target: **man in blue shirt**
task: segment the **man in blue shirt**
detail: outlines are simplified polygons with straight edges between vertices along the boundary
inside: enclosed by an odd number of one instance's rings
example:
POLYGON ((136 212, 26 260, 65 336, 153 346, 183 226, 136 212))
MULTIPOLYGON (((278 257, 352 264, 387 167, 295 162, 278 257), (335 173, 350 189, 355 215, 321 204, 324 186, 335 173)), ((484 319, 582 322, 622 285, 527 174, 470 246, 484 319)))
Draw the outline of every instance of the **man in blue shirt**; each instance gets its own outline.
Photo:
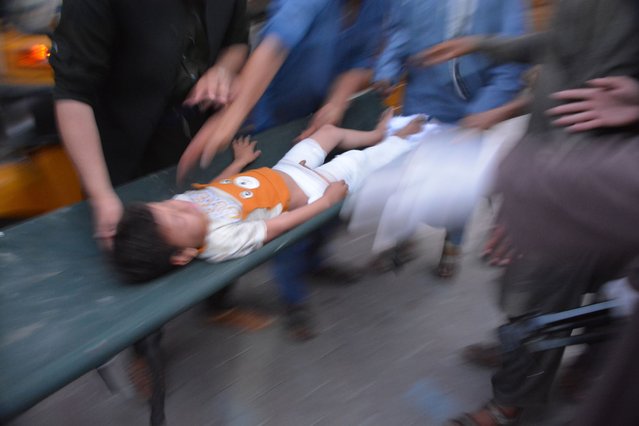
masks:
POLYGON ((371 70, 374 65, 374 55, 379 52, 382 36, 382 24, 385 12, 385 0, 366 0, 360 2, 359 10, 348 11, 346 1, 308 0, 304 1, 276 0, 270 5, 270 16, 261 35, 264 40, 271 38, 277 39, 284 49, 289 51, 286 59, 252 112, 250 120, 258 131, 312 114, 324 105, 320 113, 329 113, 334 118, 328 121, 336 125, 348 105, 347 97, 369 83, 371 70), (344 81, 350 79, 350 85, 344 81), (339 87, 348 84, 347 88, 339 87))
POLYGON ((305 137, 323 124, 339 124, 349 104, 349 98, 368 84, 372 73, 373 55, 380 50, 388 0, 273 0, 262 39, 239 76, 239 84, 232 102, 214 121, 209 121, 193 141, 181 159, 178 168, 178 176, 182 177, 200 159, 202 165, 209 164, 216 152, 226 147, 255 106, 249 122, 255 126, 255 130, 261 130, 315 113, 308 128, 299 138, 305 137))
MULTIPOLYGON (((260 43, 250 57, 238 79, 240 84, 232 102, 213 121, 209 121, 193 141, 183 156, 178 167, 178 176, 182 176, 201 156, 201 164, 208 164, 217 151, 226 147, 247 117, 253 131, 259 131, 313 114, 308 127, 297 139, 304 139, 325 124, 339 125, 349 105, 351 96, 369 84, 374 64, 374 55, 381 50, 388 0, 272 0, 260 43)), ((275 257, 275 276, 283 294, 293 335, 303 339, 311 336, 303 310, 307 292, 302 276, 310 269, 318 266, 310 252, 311 239, 307 239, 275 257)))
MULTIPOLYGON (((464 35, 485 34, 508 36, 521 35, 525 30, 525 11, 522 0, 450 0, 446 1, 428 0, 402 0, 396 3, 391 13, 392 18, 391 35, 384 51, 379 59, 374 77, 376 84, 384 90, 399 80, 402 75, 406 74, 406 86, 402 112, 406 115, 424 113, 444 123, 455 123, 463 126, 485 129, 494 124, 491 111, 511 101, 522 89, 521 74, 524 69, 520 64, 496 64, 480 54, 470 55, 430 67, 424 67, 411 62, 410 58, 421 51, 448 39, 464 35)), ((443 277, 452 277, 463 230, 449 230, 437 274, 443 277)))

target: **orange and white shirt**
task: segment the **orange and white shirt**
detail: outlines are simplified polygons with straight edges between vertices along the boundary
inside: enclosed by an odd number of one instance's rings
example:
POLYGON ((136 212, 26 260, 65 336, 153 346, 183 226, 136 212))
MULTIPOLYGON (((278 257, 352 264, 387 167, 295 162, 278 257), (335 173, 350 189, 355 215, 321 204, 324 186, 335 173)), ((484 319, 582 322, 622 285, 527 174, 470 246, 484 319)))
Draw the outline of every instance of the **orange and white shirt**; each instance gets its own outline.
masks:
POLYGON ((207 184, 194 185, 196 190, 188 191, 173 198, 191 202, 199 206, 209 216, 209 225, 204 249, 199 256, 213 263, 244 256, 262 246, 266 237, 266 220, 277 216, 287 209, 290 196, 286 183, 278 172, 268 168, 260 168, 241 173, 227 178, 213 181, 207 184))

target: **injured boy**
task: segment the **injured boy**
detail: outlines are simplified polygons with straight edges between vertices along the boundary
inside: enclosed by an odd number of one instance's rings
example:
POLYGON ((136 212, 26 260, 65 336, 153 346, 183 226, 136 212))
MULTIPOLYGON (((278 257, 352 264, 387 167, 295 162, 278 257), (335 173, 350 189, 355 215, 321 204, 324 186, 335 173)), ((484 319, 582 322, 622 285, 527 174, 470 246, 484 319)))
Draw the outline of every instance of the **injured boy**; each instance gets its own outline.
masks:
POLYGON ((118 227, 114 242, 113 259, 116 268, 127 281, 142 282, 155 278, 198 257, 214 263, 240 257, 260 248, 265 243, 308 220, 339 202, 350 192, 355 191, 369 174, 412 149, 416 144, 407 137, 421 131, 426 119, 418 116, 390 136, 386 136, 388 123, 393 113, 386 111, 373 131, 348 130, 329 125, 323 126, 310 137, 298 143, 272 168, 261 168, 240 172, 261 154, 255 150, 256 143, 243 138, 233 141, 234 160, 221 174, 208 184, 194 185, 195 189, 161 202, 138 203, 127 206, 118 227), (325 157, 336 147, 347 151, 324 164, 325 157))

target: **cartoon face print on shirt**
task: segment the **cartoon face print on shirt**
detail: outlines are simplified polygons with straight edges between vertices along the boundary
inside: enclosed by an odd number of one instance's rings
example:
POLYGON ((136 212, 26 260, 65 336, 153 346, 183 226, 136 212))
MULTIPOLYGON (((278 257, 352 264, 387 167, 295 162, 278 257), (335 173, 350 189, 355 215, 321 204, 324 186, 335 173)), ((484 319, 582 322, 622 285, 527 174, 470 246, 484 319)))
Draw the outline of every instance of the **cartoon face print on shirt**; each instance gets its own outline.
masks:
POLYGON ((228 185, 234 185, 245 190, 238 193, 239 197, 243 199, 251 199, 254 195, 252 191, 250 191, 260 187, 260 181, 254 177, 244 175, 240 175, 232 179, 222 179, 219 184, 228 185))

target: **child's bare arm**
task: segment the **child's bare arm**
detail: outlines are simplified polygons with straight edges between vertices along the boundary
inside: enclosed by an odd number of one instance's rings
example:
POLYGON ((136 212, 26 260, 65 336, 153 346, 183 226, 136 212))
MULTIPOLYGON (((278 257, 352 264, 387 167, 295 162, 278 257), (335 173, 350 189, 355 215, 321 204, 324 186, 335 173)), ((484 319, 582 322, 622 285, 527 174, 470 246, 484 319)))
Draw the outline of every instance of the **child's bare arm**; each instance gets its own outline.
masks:
POLYGON ((233 162, 228 166, 217 176, 212 180, 219 180, 241 172, 245 167, 259 157, 261 150, 255 150, 255 148, 257 141, 250 141, 250 137, 239 138, 233 141, 232 145, 234 157, 233 162))
POLYGON ((332 182, 325 191, 323 196, 314 202, 303 206, 266 221, 267 234, 264 242, 268 242, 289 230, 305 222, 341 201, 347 195, 348 187, 344 181, 332 182))
POLYGON ((340 128, 332 125, 324 125, 309 137, 319 143, 326 152, 330 152, 337 147, 344 150, 354 149, 371 146, 381 141, 385 135, 388 122, 393 116, 392 110, 388 109, 382 115, 375 129, 368 131, 363 131, 340 128))

